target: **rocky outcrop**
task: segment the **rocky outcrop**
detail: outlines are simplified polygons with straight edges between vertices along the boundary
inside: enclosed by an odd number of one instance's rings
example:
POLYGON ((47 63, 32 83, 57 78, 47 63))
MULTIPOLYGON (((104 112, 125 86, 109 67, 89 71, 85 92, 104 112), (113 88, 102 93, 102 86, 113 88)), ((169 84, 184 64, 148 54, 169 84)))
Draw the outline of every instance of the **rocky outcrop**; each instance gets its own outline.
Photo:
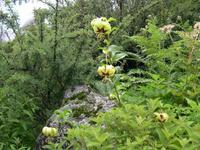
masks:
POLYGON ((41 150, 43 146, 47 144, 48 142, 57 143, 63 142, 62 147, 62 149, 66 149, 67 145, 67 141, 64 140, 64 138, 67 134, 67 130, 75 125, 88 124, 90 124, 89 119, 91 117, 95 116, 100 112, 105 112, 109 110, 115 106, 115 102, 114 102, 103 96, 95 92, 89 87, 85 85, 80 85, 82 86, 75 86, 67 90, 65 93, 63 101, 63 106, 54 113, 47 122, 46 126, 51 127, 57 128, 58 130, 58 135, 55 137, 45 137, 42 133, 37 139, 36 150, 41 150))

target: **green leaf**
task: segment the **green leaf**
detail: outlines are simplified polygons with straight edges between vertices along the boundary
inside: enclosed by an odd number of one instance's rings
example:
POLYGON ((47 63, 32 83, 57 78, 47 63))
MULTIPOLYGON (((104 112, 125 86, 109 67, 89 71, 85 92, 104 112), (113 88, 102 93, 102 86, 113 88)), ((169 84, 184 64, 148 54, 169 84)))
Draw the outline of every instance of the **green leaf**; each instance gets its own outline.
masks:
POLYGON ((108 22, 116 22, 117 20, 115 18, 111 17, 108 19, 108 22))
POLYGON ((188 104, 193 108, 197 108, 198 106, 196 102, 187 98, 186 99, 188 104))
POLYGON ((115 55, 112 57, 112 59, 113 63, 117 62, 122 59, 126 57, 128 55, 125 53, 120 53, 115 55))

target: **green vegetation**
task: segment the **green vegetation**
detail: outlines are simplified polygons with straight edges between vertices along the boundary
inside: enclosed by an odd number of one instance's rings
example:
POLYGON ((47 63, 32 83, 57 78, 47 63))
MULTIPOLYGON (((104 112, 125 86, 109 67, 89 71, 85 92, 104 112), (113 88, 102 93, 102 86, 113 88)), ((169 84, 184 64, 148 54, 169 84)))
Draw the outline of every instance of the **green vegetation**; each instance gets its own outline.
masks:
MULTIPOLYGON (((41 132, 47 119, 51 116, 53 111, 61 106, 64 92, 69 86, 79 84, 88 84, 103 95, 109 96, 111 100, 116 101, 118 106, 110 111, 91 118, 91 125, 76 126, 68 131, 67 139, 69 146, 78 149, 98 149, 102 150, 111 149, 127 150, 138 149, 154 149, 195 150, 200 148, 200 97, 200 44, 199 40, 200 30, 200 23, 196 23, 199 19, 200 2, 195 0, 174 0, 170 1, 156 0, 113 0, 77 0, 73 2, 67 2, 65 6, 61 6, 61 1, 57 0, 55 4, 48 3, 51 9, 39 9, 35 11, 35 23, 23 29, 19 29, 18 17, 12 8, 13 2, 6 1, 7 13, 0 10, 0 22, 14 31, 15 39, 8 42, 0 41, 0 149, 4 150, 27 149, 33 149, 37 137, 41 132), (93 20, 98 16, 106 16, 98 20, 93 20), (93 19, 92 27, 90 23, 93 19)), ((60 149, 62 142, 46 145, 46 149, 60 149)))
MULTIPOLYGON (((199 134, 200 132, 199 115, 199 101, 198 97, 199 93, 199 64, 198 60, 199 52, 198 50, 199 46, 198 38, 194 38, 194 35, 199 35, 199 29, 195 29, 192 31, 171 31, 164 33, 158 28, 155 25, 155 21, 150 20, 148 24, 141 34, 127 38, 132 42, 138 44, 140 53, 134 55, 137 61, 142 61, 144 63, 145 69, 132 69, 125 73, 119 73, 115 75, 115 81, 117 92, 114 89, 112 97, 120 100, 120 107, 112 110, 106 113, 99 114, 97 117, 91 119, 93 125, 78 126, 69 130, 67 138, 75 149, 118 149, 122 150, 133 149, 172 149, 176 150, 185 149, 197 150, 200 146, 199 142, 200 138, 199 134), (170 42, 166 47, 165 42, 170 42)), ((170 27, 169 25, 164 27, 170 27)))

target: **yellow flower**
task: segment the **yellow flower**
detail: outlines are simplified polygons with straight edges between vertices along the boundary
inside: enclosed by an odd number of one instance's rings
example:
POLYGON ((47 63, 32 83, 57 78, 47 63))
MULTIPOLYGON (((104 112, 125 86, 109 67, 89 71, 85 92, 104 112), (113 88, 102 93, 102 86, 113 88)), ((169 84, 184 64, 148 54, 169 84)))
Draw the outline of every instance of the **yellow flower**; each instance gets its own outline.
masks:
POLYGON ((58 132, 59 131, 55 128, 51 127, 45 127, 47 126, 43 127, 42 132, 46 137, 53 137, 57 136, 58 132))
POLYGON ((100 76, 102 77, 106 77, 107 78, 111 77, 115 74, 115 70, 116 71, 114 66, 110 65, 106 65, 104 66, 100 66, 97 71, 100 76))
POLYGON ((105 35, 109 35, 111 32, 111 26, 107 19, 108 18, 102 17, 101 18, 97 18, 92 20, 91 23, 91 25, 94 31, 97 35, 99 37, 101 37, 105 35))
POLYGON ((154 115, 155 115, 157 120, 161 122, 166 122, 169 118, 168 114, 166 113, 159 113, 155 112, 154 115))

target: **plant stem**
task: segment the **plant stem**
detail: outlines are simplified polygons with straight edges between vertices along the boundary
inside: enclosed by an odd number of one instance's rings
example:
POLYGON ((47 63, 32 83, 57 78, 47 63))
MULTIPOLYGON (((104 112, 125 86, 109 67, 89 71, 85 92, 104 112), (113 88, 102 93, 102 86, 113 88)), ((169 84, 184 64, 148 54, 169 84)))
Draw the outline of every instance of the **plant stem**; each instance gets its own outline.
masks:
POLYGON ((172 42, 173 44, 174 42, 174 41, 171 35, 171 33, 169 33, 169 36, 172 42))
POLYGON ((114 83, 115 94, 116 93, 119 106, 122 106, 122 103, 116 86, 114 83))
POLYGON ((106 61, 106 65, 108 65, 108 57, 106 53, 105 55, 106 61))

